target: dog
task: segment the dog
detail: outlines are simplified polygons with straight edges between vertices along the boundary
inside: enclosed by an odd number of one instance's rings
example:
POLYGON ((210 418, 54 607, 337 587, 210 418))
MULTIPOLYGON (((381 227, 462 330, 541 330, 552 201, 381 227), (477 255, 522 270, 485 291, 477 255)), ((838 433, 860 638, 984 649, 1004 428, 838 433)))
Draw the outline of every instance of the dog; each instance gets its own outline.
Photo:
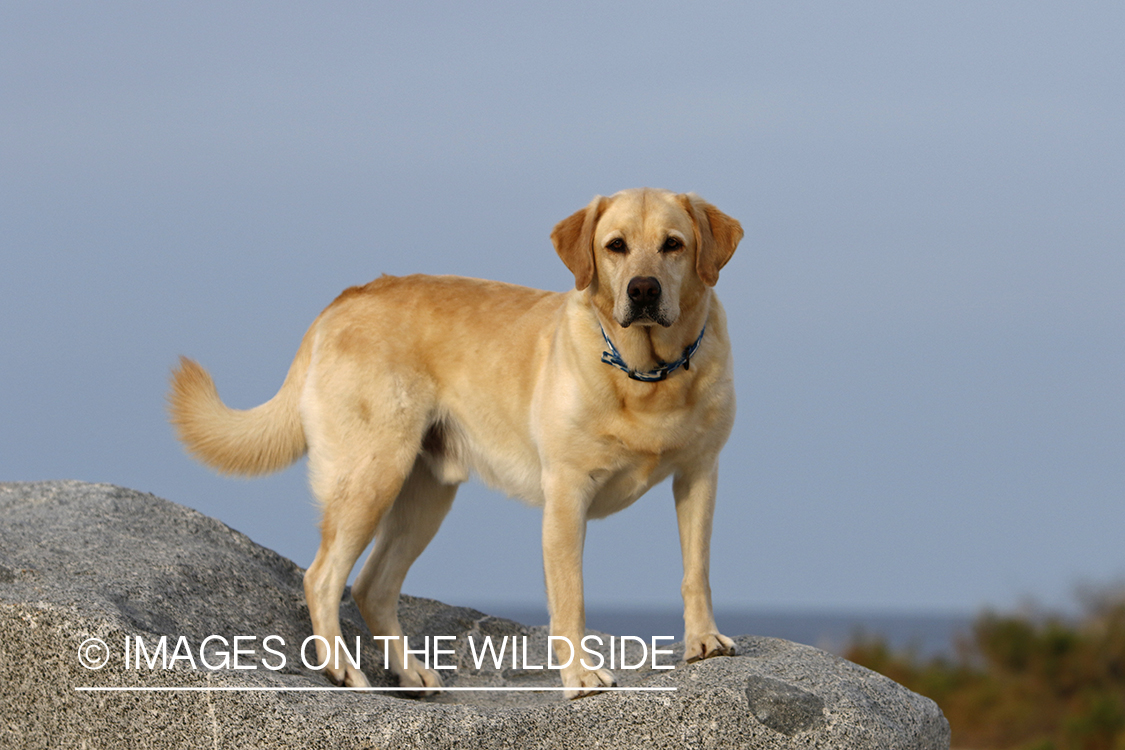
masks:
MULTIPOLYGON (((620 511, 671 475, 682 553, 686 662, 735 652, 734 644, 715 625, 709 580, 709 554, 719 454, 732 429, 735 403, 727 319, 713 288, 744 234, 739 223, 696 195, 643 188, 597 198, 555 226, 550 239, 574 279, 574 289, 561 294, 497 282, 447 276, 386 277, 343 291, 308 328, 281 388, 270 401, 245 411, 225 407, 208 372, 185 357, 173 373, 169 401, 170 420, 189 453, 219 472, 252 476, 282 469, 308 452, 310 486, 322 510, 320 546, 303 580, 313 631, 331 643, 341 634, 338 608, 350 571, 373 537, 377 541, 351 591, 373 635, 402 637, 396 606, 407 570, 437 532, 458 488, 473 472, 490 485, 543 509, 542 545, 551 634, 567 638, 552 640, 567 698, 581 697, 616 683, 610 670, 588 668, 572 651, 585 635, 582 557, 587 520, 620 511)), ((438 674, 404 651, 401 639, 387 641, 389 662, 401 685, 425 694, 442 685, 438 674)), ((340 686, 367 687, 365 675, 345 660, 327 665, 326 676, 340 686)), ((321 663, 330 655, 323 642, 317 644, 321 663)))

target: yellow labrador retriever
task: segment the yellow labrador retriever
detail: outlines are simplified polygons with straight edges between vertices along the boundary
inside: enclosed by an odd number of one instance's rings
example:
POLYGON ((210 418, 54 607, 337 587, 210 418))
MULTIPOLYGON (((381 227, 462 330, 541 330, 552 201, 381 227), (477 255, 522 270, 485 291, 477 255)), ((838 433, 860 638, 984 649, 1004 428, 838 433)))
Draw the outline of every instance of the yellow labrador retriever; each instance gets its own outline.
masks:
MULTIPOLYGON (((308 451, 311 488, 323 511, 320 547, 304 581, 313 630, 332 644, 340 633, 338 606, 350 571, 373 536, 378 541, 353 586, 354 597, 374 636, 403 636, 395 610, 406 571, 436 533, 460 485, 473 471, 491 485, 543 509, 543 555, 552 633, 578 646, 585 633, 582 561, 586 522, 624 509, 654 485, 672 475, 684 569, 685 660, 734 654, 733 642, 718 632, 713 616, 709 579, 709 551, 719 454, 732 428, 735 405, 729 340, 724 312, 712 288, 743 235, 740 224, 694 194, 638 189, 598 198, 553 228, 554 249, 575 277, 575 290, 556 294, 502 283, 455 277, 387 277, 345 291, 321 313, 306 333, 280 391, 266 403, 243 412, 224 406, 208 373, 192 360, 182 359, 169 396, 171 419, 189 452, 218 471, 245 476, 280 470, 308 451)), ((568 698, 614 685, 612 672, 589 669, 557 639, 554 647, 568 698)), ((441 685, 440 677, 391 640, 390 662, 402 685, 427 690, 441 685)), ((338 685, 367 686, 363 673, 344 661, 326 673, 338 685)), ((322 663, 328 654, 318 642, 322 663)))

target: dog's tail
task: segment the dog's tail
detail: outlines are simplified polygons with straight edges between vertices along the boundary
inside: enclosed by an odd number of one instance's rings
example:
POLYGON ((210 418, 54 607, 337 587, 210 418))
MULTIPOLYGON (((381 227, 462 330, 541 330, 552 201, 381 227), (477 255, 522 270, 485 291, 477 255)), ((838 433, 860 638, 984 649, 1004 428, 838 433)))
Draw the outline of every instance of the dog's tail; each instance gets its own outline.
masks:
POLYGON ((195 361, 181 356, 178 368, 173 371, 168 401, 169 416, 178 437, 190 454, 216 471, 227 474, 253 476, 277 471, 290 465, 305 454, 307 445, 300 417, 299 402, 311 357, 311 335, 306 335, 281 388, 273 398, 263 404, 247 410, 231 409, 223 403, 209 373, 195 361))

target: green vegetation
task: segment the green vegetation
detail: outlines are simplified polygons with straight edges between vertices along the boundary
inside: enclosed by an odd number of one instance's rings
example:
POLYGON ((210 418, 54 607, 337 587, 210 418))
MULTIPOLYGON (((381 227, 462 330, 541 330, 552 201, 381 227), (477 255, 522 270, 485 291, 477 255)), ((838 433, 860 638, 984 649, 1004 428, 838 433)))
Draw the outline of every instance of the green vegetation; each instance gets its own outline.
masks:
POLYGON ((979 750, 1125 750, 1125 590, 1086 596, 1081 615, 1070 618, 1054 615, 984 613, 975 620, 971 633, 960 642, 956 659, 921 660, 912 652, 895 652, 879 639, 858 637, 845 654, 846 658, 881 673, 936 701, 952 725, 952 747, 979 750))

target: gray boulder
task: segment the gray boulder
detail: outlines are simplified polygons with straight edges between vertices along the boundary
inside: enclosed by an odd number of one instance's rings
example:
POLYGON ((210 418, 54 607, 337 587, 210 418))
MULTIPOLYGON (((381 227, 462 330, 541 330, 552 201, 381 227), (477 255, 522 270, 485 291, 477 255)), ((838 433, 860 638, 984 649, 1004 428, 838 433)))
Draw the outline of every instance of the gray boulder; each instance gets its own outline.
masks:
MULTIPOLYGON (((212 518, 154 496, 114 486, 65 481, 0 484, 0 747, 167 748, 616 748, 949 748, 949 728, 937 705, 885 678, 825 652, 777 639, 744 636, 737 639, 739 655, 684 665, 673 646, 654 663, 636 642, 626 642, 625 659, 639 668, 615 670, 622 687, 675 689, 607 693, 567 702, 558 691, 449 691, 420 701, 397 692, 334 691, 318 672, 301 662, 300 645, 311 635, 299 567, 212 518)), ((403 596, 399 615, 414 649, 439 642, 448 687, 558 687, 558 672, 546 668, 546 631, 426 599, 403 596), (508 650, 499 666, 480 652, 486 635, 495 647, 521 645, 514 665, 508 650)), ((341 609, 345 639, 374 686, 393 686, 380 646, 372 639, 347 592, 341 609)))

